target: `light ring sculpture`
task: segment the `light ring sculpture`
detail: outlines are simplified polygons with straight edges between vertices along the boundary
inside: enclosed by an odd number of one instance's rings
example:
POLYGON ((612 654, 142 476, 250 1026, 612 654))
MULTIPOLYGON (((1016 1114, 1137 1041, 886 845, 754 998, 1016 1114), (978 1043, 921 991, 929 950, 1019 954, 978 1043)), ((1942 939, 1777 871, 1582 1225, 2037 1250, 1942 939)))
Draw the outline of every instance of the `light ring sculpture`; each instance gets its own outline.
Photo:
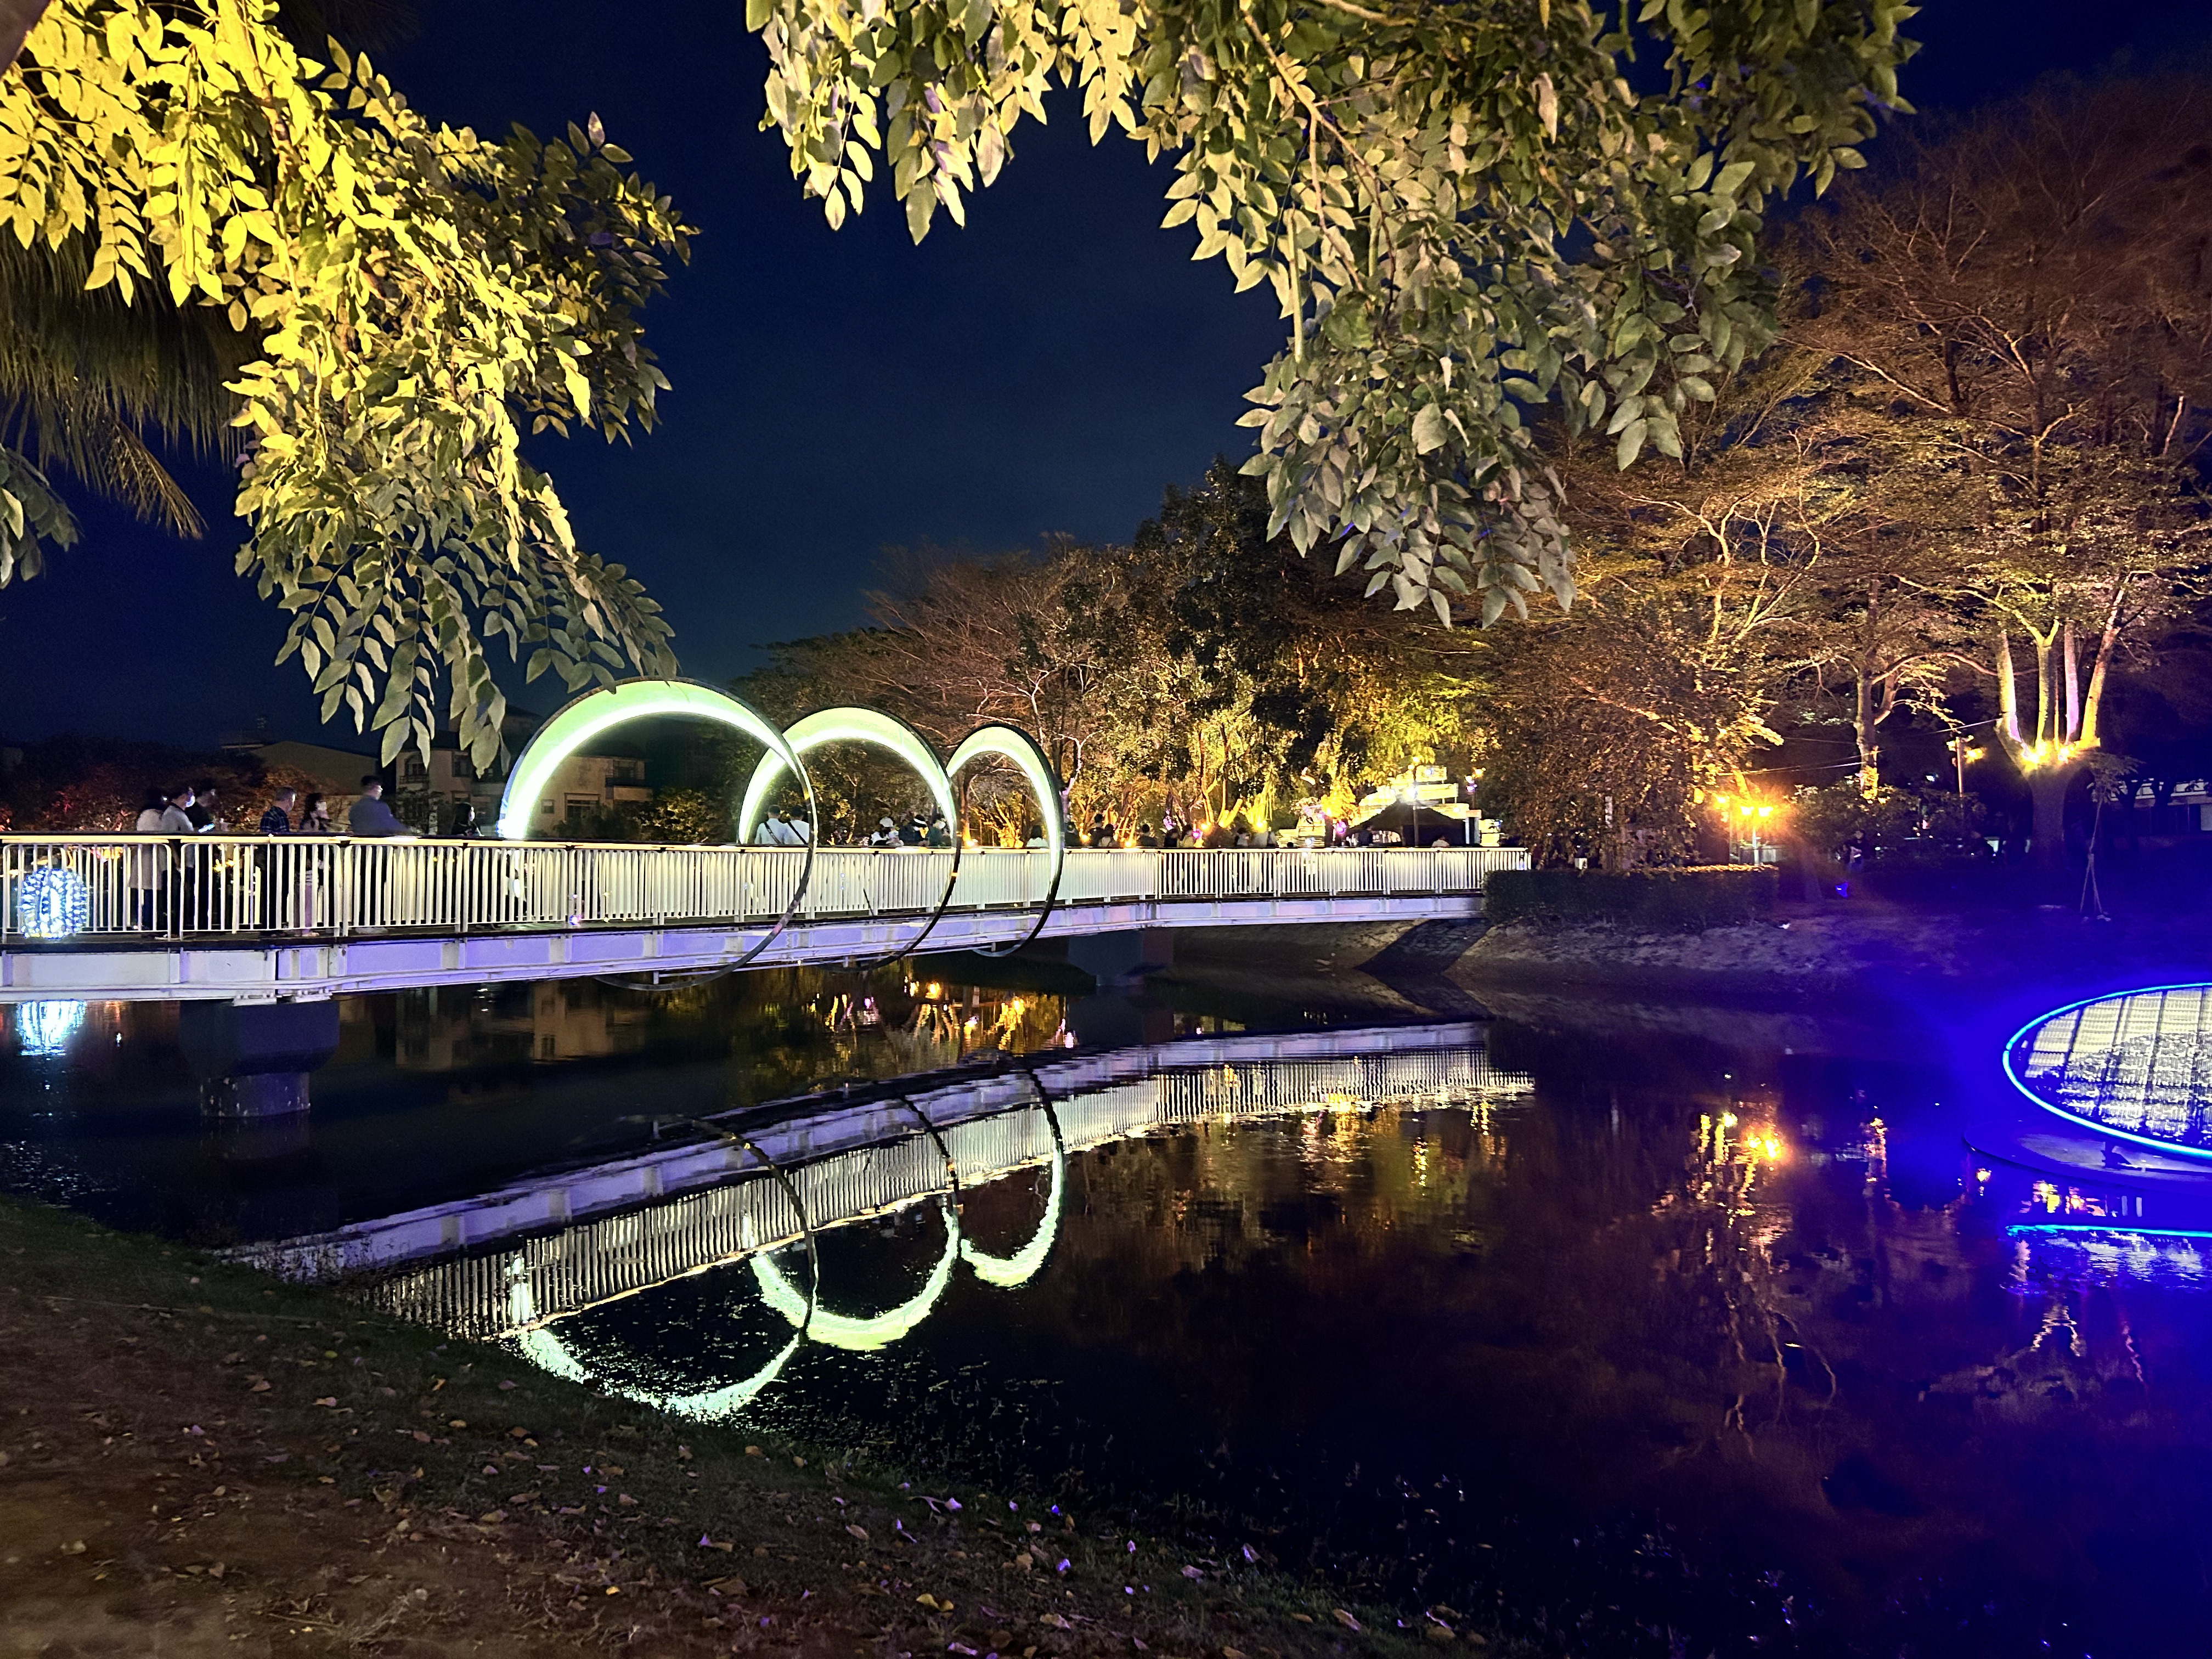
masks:
MULTIPOLYGON (((750 1139, 696 1120, 688 1121, 742 1146, 758 1158, 785 1192, 800 1226, 809 1261, 810 1284, 793 1337, 764 1366, 740 1382, 688 1394, 605 1383, 608 1391, 669 1413, 702 1421, 718 1421, 734 1414, 772 1382, 805 1341, 817 1313, 820 1281, 819 1262, 814 1230, 797 1187, 788 1173, 750 1139)), ((529 1282, 518 1261, 509 1264, 509 1318, 521 1331, 518 1346, 526 1358, 554 1374, 584 1383, 592 1380, 563 1340, 544 1324, 538 1323, 529 1282)), ((766 1259, 763 1250, 754 1260, 766 1259)))
MULTIPOLYGON (((794 757, 835 742, 857 742, 884 750, 900 760, 923 782, 948 826, 957 826, 958 816, 949 772, 927 739, 905 721, 864 707, 840 706, 814 712, 793 723, 782 734, 794 757)), ((773 748, 758 761, 743 797, 738 823, 741 836, 749 835, 770 790, 787 763, 773 748)), ((955 827, 952 865, 936 903, 917 932, 894 951, 864 965, 876 968, 914 952, 933 929, 951 903, 964 848, 955 827)), ((815 830, 809 842, 810 852, 820 830, 810 815, 815 830)), ((808 797, 811 816, 813 799, 810 785, 808 797)))
MULTIPOLYGON (((710 720, 752 737, 799 778, 811 821, 815 811, 812 783, 795 749, 766 717, 744 700, 713 686, 683 679, 634 679, 599 689, 571 700, 535 732, 514 763, 501 799, 496 829, 501 839, 526 840, 533 803, 561 765, 582 745, 611 728, 637 719, 678 714, 710 720)), ((799 878, 782 913, 759 941, 726 967, 743 968, 768 949, 788 926, 805 901, 813 869, 815 845, 811 837, 805 845, 799 878)))
POLYGON ((905 1302, 878 1314, 863 1317, 829 1312, 802 1296, 764 1252, 750 1258, 764 1301, 799 1328, 799 1334, 851 1352, 872 1352, 903 1338, 927 1316, 949 1285, 961 1243, 957 1211, 948 1200, 939 1199, 945 1230, 945 1245, 921 1290, 905 1302))
POLYGON ((999 1289, 1016 1289, 1028 1282, 1042 1267, 1054 1244, 1064 1204, 1066 1161, 1064 1139, 1051 1098, 1031 1072, 1025 1072, 1045 1113, 1054 1139, 1046 1215, 1028 1244, 1008 1258, 980 1252, 963 1237, 959 1253, 979 1279, 999 1289))
MULTIPOLYGON (((2158 1091, 2157 1048, 2166 1034, 2166 1000, 2186 993, 2194 1003, 2191 1036, 2201 1035, 2212 1018, 2212 985, 2201 981, 2152 986, 2083 999, 2035 1018, 2006 1040, 2001 1058, 2007 1078, 2023 1096, 2045 1111, 2094 1133, 2187 1158, 2212 1161, 2212 1146, 2120 1127, 2067 1104, 2066 1085, 2090 1011, 2115 1004, 2104 1047, 2090 1052, 2110 1057, 2108 1070, 2119 1071, 2119 1046, 2144 1034, 2130 1030, 2124 1005, 2138 999, 2159 999, 2138 1088, 2143 1109, 2140 1121, 2148 1123, 2150 1101, 2158 1091), (2055 1048, 2042 1039, 2069 1016, 2075 1017, 2056 1061, 2049 1059, 2055 1048)), ((2192 1098, 2183 1113, 2201 1123, 2212 1114, 2212 1099, 2192 1098)))
POLYGON ((953 777, 972 761, 990 755, 1012 761, 1022 773, 1037 802, 1051 866, 1047 889, 1039 913, 1027 934, 1015 943, 987 949, 975 948, 975 954, 994 957, 1012 955, 1035 941, 1052 913, 1066 866, 1066 848, 1060 785, 1049 759, 1033 738, 1012 726, 994 723, 975 729, 957 745, 945 769, 953 777))

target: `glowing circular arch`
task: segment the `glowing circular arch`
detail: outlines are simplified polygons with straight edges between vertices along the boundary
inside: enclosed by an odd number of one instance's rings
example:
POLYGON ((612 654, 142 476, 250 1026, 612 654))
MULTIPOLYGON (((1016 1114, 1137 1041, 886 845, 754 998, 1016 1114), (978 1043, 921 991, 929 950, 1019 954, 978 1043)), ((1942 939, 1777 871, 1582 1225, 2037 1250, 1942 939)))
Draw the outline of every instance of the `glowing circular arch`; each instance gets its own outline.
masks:
MULTIPOLYGON (((959 872, 963 849, 950 774, 927 740, 912 726, 898 718, 859 706, 842 706, 816 711, 793 723, 782 734, 795 757, 832 743, 855 742, 884 750, 899 759, 923 782, 948 826, 954 826, 952 865, 936 903, 918 931, 892 952, 867 964, 877 967, 915 951, 935 927, 950 903, 959 872)), ((744 793, 738 821, 740 836, 748 838, 769 792, 787 763, 773 749, 759 760, 744 793)), ((808 796, 811 823, 810 850, 821 828, 813 818, 811 786, 808 796)))
MULTIPOLYGON (((742 699, 713 686, 684 679, 637 679, 621 682, 578 696, 562 708, 535 732, 514 764, 501 799, 496 828, 501 838, 517 842, 527 838, 532 805, 566 760, 586 743, 614 727, 638 719, 676 715, 709 720, 752 737, 800 780, 811 821, 815 802, 811 781, 794 748, 767 717, 742 699)), ((811 838, 805 848, 799 881, 777 920, 754 945, 726 966, 742 968, 764 951, 787 928, 805 900, 813 870, 814 844, 811 838)))
POLYGON ((750 1260, 765 1302, 798 1328, 801 1336, 849 1351, 869 1352, 904 1337, 927 1316, 948 1286, 961 1244, 957 1212, 950 1202, 939 1200, 945 1229, 945 1245, 921 1290, 905 1302, 878 1314, 863 1317, 829 1312, 800 1294, 764 1251, 750 1260))
POLYGON ((1012 761, 1022 774, 1038 805, 1050 866, 1050 874, 1040 911, 1029 933, 1015 943, 977 951, 976 954, 994 957, 1009 955, 1027 946, 1038 937, 1053 910, 1066 866, 1066 848, 1060 782, 1050 761, 1036 740, 1017 727, 993 723, 975 729, 961 740, 945 767, 949 776, 955 776, 972 761, 990 755, 1012 761))
POLYGON ((804 1344, 807 1333, 805 1319, 789 1340, 761 1369, 738 1382, 692 1393, 665 1391, 594 1376, 550 1322, 538 1322, 528 1280, 517 1262, 510 1265, 509 1315, 520 1329, 514 1340, 524 1357, 549 1372, 575 1382, 599 1386, 611 1393, 671 1413, 701 1421, 719 1421, 735 1414, 770 1384, 804 1344))
POLYGON ((1000 1289, 1016 1289, 1028 1282, 1042 1267, 1054 1243, 1064 1204, 1066 1180, 1066 1155, 1063 1137, 1049 1097, 1040 1100, 1052 1132, 1054 1144, 1046 1212, 1030 1242, 1010 1257, 1000 1257, 980 1251, 963 1237, 959 1253, 980 1280, 1000 1289))

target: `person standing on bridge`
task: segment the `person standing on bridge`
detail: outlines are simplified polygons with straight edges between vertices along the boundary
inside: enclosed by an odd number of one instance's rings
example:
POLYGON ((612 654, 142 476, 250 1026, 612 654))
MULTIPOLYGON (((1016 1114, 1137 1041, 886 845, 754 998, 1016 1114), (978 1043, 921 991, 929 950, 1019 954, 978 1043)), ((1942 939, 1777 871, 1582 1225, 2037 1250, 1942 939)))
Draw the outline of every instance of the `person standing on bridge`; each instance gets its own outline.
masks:
POLYGON ((411 836, 412 833, 382 799, 382 781, 371 774, 362 778, 362 793, 348 813, 349 832, 355 836, 367 838, 386 838, 411 836))
POLYGON ((289 787, 278 790, 272 799, 271 804, 260 817, 257 833, 265 836, 285 836, 292 834, 291 813, 297 802, 296 792, 289 787))

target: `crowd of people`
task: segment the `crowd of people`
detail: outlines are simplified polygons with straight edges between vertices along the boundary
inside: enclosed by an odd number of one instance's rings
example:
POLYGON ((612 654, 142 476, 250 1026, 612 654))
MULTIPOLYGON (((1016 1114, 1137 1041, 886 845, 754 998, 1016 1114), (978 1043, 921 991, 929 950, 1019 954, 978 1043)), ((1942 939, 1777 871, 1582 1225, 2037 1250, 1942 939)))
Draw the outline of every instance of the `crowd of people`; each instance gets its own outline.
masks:
MULTIPOLYGON (((382 781, 373 775, 362 778, 360 793, 348 811, 342 829, 334 823, 324 793, 310 792, 304 798, 289 786, 275 790, 252 832, 270 836, 345 835, 358 838, 416 838, 419 833, 403 822, 384 799, 382 781)), ((204 781, 155 792, 148 798, 133 826, 134 833, 181 837, 234 833, 234 826, 225 816, 214 783, 204 781)), ((477 830, 473 805, 463 801, 451 805, 452 821, 441 832, 444 838, 475 838, 477 830)))

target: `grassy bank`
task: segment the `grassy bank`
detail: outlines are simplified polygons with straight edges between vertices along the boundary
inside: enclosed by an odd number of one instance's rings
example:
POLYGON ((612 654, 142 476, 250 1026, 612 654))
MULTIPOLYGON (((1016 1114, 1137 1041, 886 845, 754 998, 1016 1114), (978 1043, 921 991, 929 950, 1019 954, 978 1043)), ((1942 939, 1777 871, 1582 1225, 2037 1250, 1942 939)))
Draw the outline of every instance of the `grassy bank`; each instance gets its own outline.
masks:
POLYGON ((668 1655, 761 1650, 1046 1659, 1146 1652, 1178 1659, 1312 1659, 1467 1649, 1504 1656, 1536 1651, 1472 1625, 1455 1609, 1359 1606, 1253 1562, 1194 1558, 1188 1546, 1007 1494, 948 1489, 924 1468, 862 1468, 836 1448, 764 1444, 736 1430, 682 1423, 538 1371, 503 1351, 449 1341, 348 1302, 44 1207, 0 1200, 0 1653, 668 1655))

